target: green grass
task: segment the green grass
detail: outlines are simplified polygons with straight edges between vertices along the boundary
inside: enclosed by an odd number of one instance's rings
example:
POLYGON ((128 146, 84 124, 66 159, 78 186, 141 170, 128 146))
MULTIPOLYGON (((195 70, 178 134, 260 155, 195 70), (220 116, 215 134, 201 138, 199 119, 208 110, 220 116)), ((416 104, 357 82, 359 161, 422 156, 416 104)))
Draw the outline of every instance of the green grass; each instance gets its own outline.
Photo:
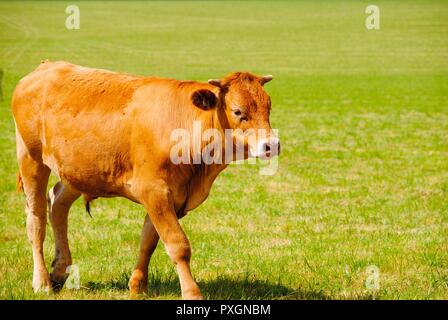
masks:
MULTIPOLYGON (((273 100, 272 125, 279 130, 283 142, 277 175, 261 177, 255 165, 232 165, 218 178, 207 201, 181 221, 193 246, 192 270, 206 298, 225 299, 448 299, 448 19, 448 2, 423 1, 374 1, 381 9, 381 30, 369 31, 364 27, 365 7, 372 1, 234 2, 78 2, 81 12, 81 30, 65 30, 65 2, 0 2, 0 68, 4 70, 3 95, 0 111, 0 299, 128 299, 127 281, 137 257, 140 232, 145 213, 141 207, 123 199, 100 199, 93 204, 93 220, 84 212, 82 201, 77 201, 70 212, 69 236, 74 262, 80 269, 82 290, 63 290, 60 294, 34 295, 31 290, 32 256, 25 229, 24 196, 14 191, 16 170, 14 126, 10 110, 11 93, 18 80, 35 68, 42 59, 65 60, 78 64, 138 74, 202 80, 219 77, 236 70, 248 70, 261 74, 273 74, 275 79, 265 87, 273 100), (380 271, 380 289, 371 291, 365 287, 366 267, 376 265, 380 271)), ((169 299, 181 297, 177 276, 161 244, 153 257, 150 270, 150 298, 169 299)), ((48 266, 54 252, 52 231, 49 226, 44 249, 48 266)))

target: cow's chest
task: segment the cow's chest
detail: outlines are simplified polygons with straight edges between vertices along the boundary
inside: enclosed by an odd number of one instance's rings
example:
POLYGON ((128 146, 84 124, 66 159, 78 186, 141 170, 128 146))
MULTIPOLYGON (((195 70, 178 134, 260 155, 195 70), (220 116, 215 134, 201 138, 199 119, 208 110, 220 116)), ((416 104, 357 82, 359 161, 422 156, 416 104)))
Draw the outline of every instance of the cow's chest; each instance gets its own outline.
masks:
POLYGON ((202 171, 192 177, 186 188, 186 193, 187 195, 185 203, 185 211, 189 211, 194 209, 204 202, 207 198, 209 194, 213 184, 215 180, 218 175, 225 167, 213 167, 206 171, 202 171))

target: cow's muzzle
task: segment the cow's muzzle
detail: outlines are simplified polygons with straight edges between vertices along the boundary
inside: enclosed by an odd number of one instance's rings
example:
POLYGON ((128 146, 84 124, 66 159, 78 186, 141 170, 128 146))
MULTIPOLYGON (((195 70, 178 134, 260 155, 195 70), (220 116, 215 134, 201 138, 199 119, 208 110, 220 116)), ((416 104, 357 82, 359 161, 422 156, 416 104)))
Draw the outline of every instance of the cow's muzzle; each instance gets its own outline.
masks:
POLYGON ((264 160, 268 160, 275 156, 280 154, 280 140, 276 137, 270 137, 270 138, 259 141, 254 155, 252 156, 258 157, 264 160))

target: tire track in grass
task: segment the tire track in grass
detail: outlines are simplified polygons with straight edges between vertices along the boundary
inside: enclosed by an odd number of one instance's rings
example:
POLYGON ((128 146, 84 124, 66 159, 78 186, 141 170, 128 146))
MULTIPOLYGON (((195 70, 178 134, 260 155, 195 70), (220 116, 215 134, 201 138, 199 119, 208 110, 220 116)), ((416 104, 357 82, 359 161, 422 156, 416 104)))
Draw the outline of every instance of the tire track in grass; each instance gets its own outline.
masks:
POLYGON ((36 43, 39 37, 39 33, 33 26, 23 23, 19 23, 12 20, 6 17, 2 16, 0 19, 0 23, 2 22, 11 28, 18 30, 24 34, 24 40, 20 42, 16 45, 4 51, 2 58, 4 62, 4 70, 14 66, 16 62, 20 59, 27 49, 36 43))

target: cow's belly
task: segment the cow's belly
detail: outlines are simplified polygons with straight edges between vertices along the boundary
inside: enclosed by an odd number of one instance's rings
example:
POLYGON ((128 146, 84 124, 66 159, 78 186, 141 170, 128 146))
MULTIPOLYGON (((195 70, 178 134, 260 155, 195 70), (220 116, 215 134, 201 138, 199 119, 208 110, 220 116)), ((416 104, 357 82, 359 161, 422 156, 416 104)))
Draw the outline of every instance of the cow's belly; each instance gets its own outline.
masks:
POLYGON ((125 186, 125 180, 126 172, 119 172, 110 165, 108 166, 105 165, 101 167, 93 164, 82 163, 68 159, 62 162, 57 159, 54 155, 47 155, 43 157, 44 159, 44 163, 66 184, 79 191, 92 197, 102 197, 117 196, 121 194, 125 186))
POLYGON ((44 163, 63 181, 81 192, 95 196, 107 196, 118 192, 122 189, 127 175, 132 169, 129 157, 130 135, 129 121, 115 114, 98 115, 94 113, 76 116, 66 113, 47 114, 43 121, 42 156, 44 163))
POLYGON ((125 152, 118 152, 107 145, 93 144, 86 141, 84 143, 74 144, 61 143, 64 138, 54 140, 50 145, 43 145, 43 151, 42 155, 43 161, 60 179, 60 180, 83 193, 88 194, 94 197, 119 195, 122 191, 126 184, 126 180, 131 174, 132 169, 130 161, 124 156, 125 152))

